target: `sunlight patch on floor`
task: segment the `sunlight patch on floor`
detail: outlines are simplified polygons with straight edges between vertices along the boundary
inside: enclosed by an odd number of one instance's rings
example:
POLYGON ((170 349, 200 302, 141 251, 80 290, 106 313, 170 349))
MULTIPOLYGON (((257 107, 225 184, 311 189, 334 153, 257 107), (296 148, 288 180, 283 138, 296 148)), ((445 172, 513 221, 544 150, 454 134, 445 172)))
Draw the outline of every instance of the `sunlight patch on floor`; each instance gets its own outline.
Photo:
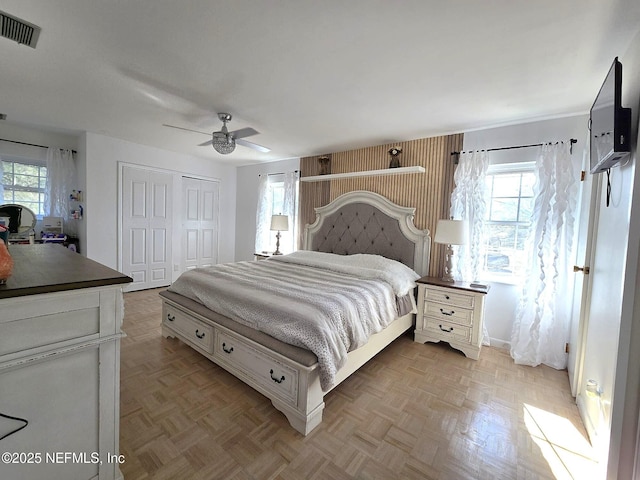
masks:
POLYGON ((554 475, 558 479, 597 479, 600 468, 598 462, 594 460, 594 451, 587 438, 581 434, 569 420, 560 416, 532 406, 525 403, 523 409, 525 425, 533 440, 540 449, 554 475))

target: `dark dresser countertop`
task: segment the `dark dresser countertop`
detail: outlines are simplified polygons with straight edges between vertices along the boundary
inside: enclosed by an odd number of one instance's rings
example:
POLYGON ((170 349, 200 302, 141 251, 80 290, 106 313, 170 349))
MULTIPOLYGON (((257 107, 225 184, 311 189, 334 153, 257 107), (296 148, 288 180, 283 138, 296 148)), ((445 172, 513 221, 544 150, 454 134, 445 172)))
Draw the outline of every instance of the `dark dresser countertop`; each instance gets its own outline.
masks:
POLYGON ((9 250, 14 262, 13 273, 8 279, 6 284, 0 285, 0 299, 102 286, 127 283, 132 282, 132 278, 72 251, 61 245, 51 244, 36 244, 32 245, 10 245, 9 250))

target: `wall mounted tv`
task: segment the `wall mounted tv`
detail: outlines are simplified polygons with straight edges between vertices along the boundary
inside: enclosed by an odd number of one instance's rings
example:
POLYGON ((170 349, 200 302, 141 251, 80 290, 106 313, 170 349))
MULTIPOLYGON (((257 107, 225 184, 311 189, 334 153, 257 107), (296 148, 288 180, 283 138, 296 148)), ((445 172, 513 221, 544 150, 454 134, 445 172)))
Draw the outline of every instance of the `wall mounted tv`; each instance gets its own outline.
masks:
POLYGON ((630 153, 631 108, 623 108, 621 104, 622 72, 622 65, 616 56, 606 77, 590 110, 590 172, 594 174, 605 171, 616 165, 630 153))

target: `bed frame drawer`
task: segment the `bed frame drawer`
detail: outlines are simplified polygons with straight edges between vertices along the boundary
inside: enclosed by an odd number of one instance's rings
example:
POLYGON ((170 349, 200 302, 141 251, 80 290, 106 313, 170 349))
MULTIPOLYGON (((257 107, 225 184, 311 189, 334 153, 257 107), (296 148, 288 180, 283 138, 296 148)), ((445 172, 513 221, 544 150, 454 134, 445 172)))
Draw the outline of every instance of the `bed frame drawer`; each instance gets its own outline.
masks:
POLYGON ((236 373, 241 378, 245 376, 249 377, 264 388, 281 398, 291 405, 297 405, 298 393, 298 372, 256 346, 230 333, 224 332, 216 329, 214 349, 214 357, 236 373))
POLYGON ((163 310, 163 324, 167 327, 179 333, 191 342, 208 353, 213 353, 213 348, 214 328, 210 325, 204 323, 189 317, 181 310, 165 303, 163 310))

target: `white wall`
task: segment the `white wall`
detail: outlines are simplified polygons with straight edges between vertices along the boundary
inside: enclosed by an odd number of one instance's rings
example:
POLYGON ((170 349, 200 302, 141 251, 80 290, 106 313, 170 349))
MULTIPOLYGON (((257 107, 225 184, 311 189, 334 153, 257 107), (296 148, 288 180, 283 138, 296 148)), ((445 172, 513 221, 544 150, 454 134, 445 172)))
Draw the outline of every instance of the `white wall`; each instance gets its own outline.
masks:
MULTIPOLYGON (((183 173, 204 178, 220 180, 220 241, 219 262, 233 261, 235 256, 236 168, 207 159, 167 151, 112 138, 94 133, 86 133, 84 140, 86 179, 85 193, 86 253, 88 257, 114 269, 118 269, 118 248, 119 162, 164 170, 175 174, 178 179, 183 173)), ((174 258, 179 258, 181 237, 180 232, 176 230, 173 240, 173 250, 174 258)), ((174 218, 179 218, 180 195, 181 189, 177 188, 174 191, 174 218)))
MULTIPOLYGON (((579 172, 582 164, 585 145, 588 137, 588 114, 575 116, 469 132, 465 132, 463 150, 471 150, 486 149, 560 141, 575 138, 578 142, 573 145, 572 159, 577 173, 579 172)), ((491 345, 509 349, 512 326, 521 291, 521 285, 516 285, 490 281, 491 288, 487 296, 485 306, 485 323, 490 339, 491 345)), ((534 161, 536 157, 537 147, 489 152, 490 163, 507 163, 529 161, 534 161)))
POLYGON ((256 226, 256 213, 258 197, 259 176, 272 173, 283 173, 298 170, 300 162, 299 158, 285 160, 241 167, 237 167, 237 190, 236 213, 236 250, 235 261, 253 260, 256 226))
POLYGON ((634 464, 640 460, 637 456, 639 447, 638 436, 640 400, 640 296, 637 289, 640 284, 640 170, 637 165, 640 147, 639 131, 640 97, 640 31, 626 52, 618 57, 623 65, 623 106, 633 108, 632 140, 631 161, 626 167, 618 169, 612 177, 612 188, 616 203, 609 208, 601 207, 597 242, 611 246, 609 255, 597 262, 599 268, 594 277, 602 285, 607 285, 608 291, 613 292, 611 299, 604 294, 601 312, 592 312, 592 315, 602 315, 603 320, 609 319, 619 323, 619 336, 614 340, 617 344, 617 358, 615 364, 615 383, 612 398, 612 413, 607 479, 639 478, 640 472, 633 472, 634 464))

